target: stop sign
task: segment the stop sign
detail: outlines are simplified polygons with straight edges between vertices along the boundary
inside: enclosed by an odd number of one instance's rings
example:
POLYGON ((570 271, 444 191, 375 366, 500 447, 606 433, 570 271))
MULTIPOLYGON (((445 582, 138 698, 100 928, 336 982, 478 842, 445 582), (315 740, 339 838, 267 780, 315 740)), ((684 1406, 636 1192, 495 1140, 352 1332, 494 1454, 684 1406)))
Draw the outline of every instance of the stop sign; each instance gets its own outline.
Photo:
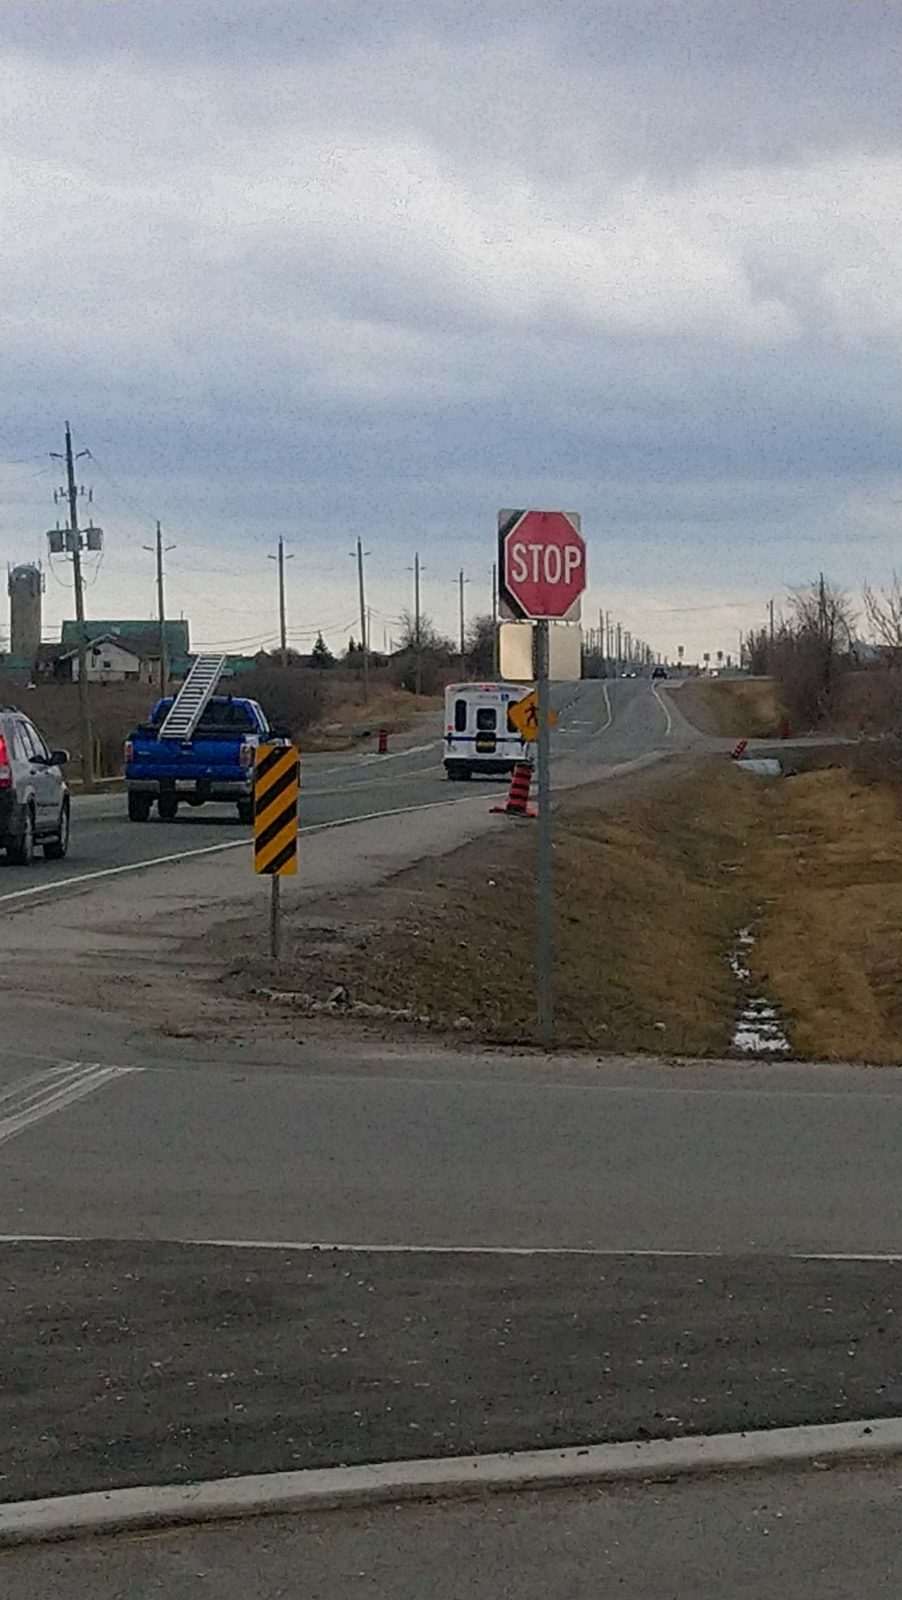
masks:
POLYGON ((524 618, 535 620, 566 618, 586 587, 586 555, 585 544, 574 516, 562 512, 529 510, 506 515, 500 527, 502 587, 513 608, 524 618))

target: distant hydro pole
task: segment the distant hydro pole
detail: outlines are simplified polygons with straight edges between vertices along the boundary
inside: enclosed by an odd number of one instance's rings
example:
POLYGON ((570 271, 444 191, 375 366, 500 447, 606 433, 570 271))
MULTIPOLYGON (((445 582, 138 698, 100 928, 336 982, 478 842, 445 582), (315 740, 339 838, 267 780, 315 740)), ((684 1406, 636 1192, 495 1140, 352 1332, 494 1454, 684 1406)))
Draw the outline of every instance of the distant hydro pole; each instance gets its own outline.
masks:
MULTIPOLYGON (((89 793, 95 786, 94 744, 90 708, 87 662, 88 641, 84 605, 84 590, 82 557, 85 552, 99 554, 103 548, 103 531, 91 521, 84 529, 80 529, 78 519, 78 501, 85 496, 86 490, 76 482, 75 461, 90 455, 89 450, 83 450, 74 455, 69 421, 65 425, 65 453, 50 452, 53 459, 65 461, 67 483, 54 491, 54 502, 68 507, 68 521, 66 527, 50 530, 47 535, 50 556, 63 556, 72 561, 74 594, 77 626, 77 665, 80 727, 82 746, 82 771, 84 788, 89 793)), ((88 504, 93 500, 92 491, 87 491, 88 504)))

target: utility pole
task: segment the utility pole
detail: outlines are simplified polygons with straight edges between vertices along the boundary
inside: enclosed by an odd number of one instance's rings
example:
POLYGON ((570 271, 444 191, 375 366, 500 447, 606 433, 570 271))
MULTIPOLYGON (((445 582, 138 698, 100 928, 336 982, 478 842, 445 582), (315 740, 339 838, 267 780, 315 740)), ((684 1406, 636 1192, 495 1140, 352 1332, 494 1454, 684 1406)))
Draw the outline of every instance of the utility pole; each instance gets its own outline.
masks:
POLYGON ((493 673, 496 677, 499 672, 499 616, 498 573, 497 563, 492 564, 492 613, 493 635, 493 673))
POLYGON ((284 669, 288 663, 287 652, 287 636, 284 559, 284 540, 280 535, 278 545, 279 612, 280 634, 280 648, 281 664, 284 669))
POLYGON ((163 552, 161 524, 157 519, 156 528, 156 548, 158 612, 160 635, 160 688, 161 696, 165 696, 168 682, 168 654, 165 633, 165 610, 163 552))
POLYGON ((417 551, 415 555, 414 568, 415 607, 415 691, 418 696, 422 694, 422 650, 421 627, 420 588, 420 559, 417 551))
POLYGON ((769 600, 769 642, 773 646, 774 638, 774 599, 769 600))
POLYGON ((164 547, 162 541, 161 524, 158 518, 156 525, 156 540, 154 546, 144 546, 143 548, 156 556, 156 574, 160 644, 160 694, 165 697, 168 687, 170 666, 165 625, 166 621, 164 591, 164 553, 174 548, 174 545, 164 547))
POLYGON ((93 730, 90 713, 87 666, 87 635, 85 623, 83 581, 81 561, 81 536, 78 526, 77 503, 78 490, 76 485, 71 430, 68 420, 65 425, 65 453, 71 548, 73 566, 78 652, 78 690, 82 753, 83 786, 86 792, 94 791, 95 781, 93 730))
POLYGON ((361 644, 363 655, 363 693, 364 703, 369 701, 369 621, 365 597, 364 552, 361 539, 358 535, 356 544, 361 632, 361 644))
POLYGON ((459 617, 461 666, 463 666, 466 650, 465 627, 465 574, 462 568, 459 573, 458 583, 459 587, 459 617))
POLYGON ((276 556, 269 555, 269 559, 276 560, 278 568, 280 661, 283 668, 287 667, 288 659, 285 578, 285 561, 293 558, 290 554, 286 557, 284 549, 284 538, 280 535, 278 542, 278 550, 276 556))

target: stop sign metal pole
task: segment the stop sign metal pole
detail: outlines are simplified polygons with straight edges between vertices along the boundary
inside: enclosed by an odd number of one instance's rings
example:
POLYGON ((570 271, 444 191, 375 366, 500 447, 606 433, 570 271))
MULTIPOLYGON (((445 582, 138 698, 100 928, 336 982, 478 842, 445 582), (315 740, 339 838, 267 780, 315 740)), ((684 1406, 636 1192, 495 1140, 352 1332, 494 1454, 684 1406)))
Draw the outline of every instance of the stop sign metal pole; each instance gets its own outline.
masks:
POLYGON ((552 937, 551 772, 550 705, 549 672, 550 639, 548 619, 536 622, 536 678, 538 702, 538 776, 537 791, 538 813, 537 864, 537 1034, 539 1044, 550 1046, 553 1040, 552 937))
POLYGON ((586 587, 586 555, 578 514, 555 511, 527 510, 500 510, 498 517, 499 553, 498 572, 502 603, 514 616, 535 622, 535 671, 538 727, 537 950, 537 1035, 540 1045, 550 1045, 553 1037, 552 950, 551 760, 550 741, 550 620, 578 619, 580 598, 586 587))

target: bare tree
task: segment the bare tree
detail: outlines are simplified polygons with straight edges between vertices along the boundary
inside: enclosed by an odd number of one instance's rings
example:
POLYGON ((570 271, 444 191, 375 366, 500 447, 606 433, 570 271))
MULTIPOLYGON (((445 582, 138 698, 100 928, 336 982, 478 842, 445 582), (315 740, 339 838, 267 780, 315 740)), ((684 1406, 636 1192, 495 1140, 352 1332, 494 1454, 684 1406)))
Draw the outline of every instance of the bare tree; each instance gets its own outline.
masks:
POLYGON ((401 613, 400 623, 401 627, 399 646, 402 650, 415 650, 418 645, 423 652, 449 659, 458 653, 449 639, 441 635, 428 615, 421 612, 418 633, 414 615, 409 610, 401 613))
POLYGON ((866 584, 863 593, 865 612, 872 634, 877 644, 883 646, 890 663, 895 666, 902 663, 902 586, 898 575, 894 570, 891 586, 877 591, 866 584))
POLYGON ((445 669, 457 655, 454 645, 440 634, 429 617, 421 612, 417 631, 416 618, 406 610, 401 617, 400 649, 395 659, 393 670, 394 681, 411 692, 436 693, 441 686, 445 669))
POLYGON ((467 630, 465 662, 468 672, 478 678, 490 678, 495 670, 495 625, 491 614, 477 616, 472 619, 467 630))
POLYGON ((789 598, 788 616, 782 624, 769 653, 772 674, 778 683, 782 703, 792 722, 799 725, 813 726, 833 718, 837 712, 842 682, 849 668, 853 654, 852 629, 855 619, 848 595, 825 580, 822 573, 816 582, 792 592, 789 598))
POLYGON ((765 675, 769 669, 769 656, 770 638, 768 629, 763 627, 756 630, 751 630, 745 637, 743 644, 743 658, 749 672, 754 675, 765 675))

